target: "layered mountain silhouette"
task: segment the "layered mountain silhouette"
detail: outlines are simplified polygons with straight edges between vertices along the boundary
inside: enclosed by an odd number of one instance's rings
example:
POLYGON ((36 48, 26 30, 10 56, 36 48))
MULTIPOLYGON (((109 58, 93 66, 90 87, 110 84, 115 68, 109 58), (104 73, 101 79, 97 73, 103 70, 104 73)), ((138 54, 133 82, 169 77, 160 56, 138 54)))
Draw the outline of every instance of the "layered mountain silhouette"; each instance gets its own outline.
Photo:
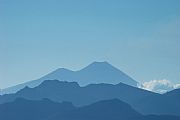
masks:
POLYGON ((53 102, 47 99, 45 99, 38 101, 27 100, 23 98, 18 98, 14 101, 9 103, 1 104, 0 107, 0 120, 44 120, 50 117, 51 116, 55 115, 59 113, 63 113, 67 111, 69 111, 75 109, 75 108, 71 103, 65 102, 61 103, 53 102))
POLYGON ((117 99, 105 100, 94 103, 87 106, 79 107, 75 107, 70 103, 67 102, 59 103, 51 101, 52 100, 45 99, 38 101, 27 100, 25 99, 19 98, 14 101, 9 103, 1 104, 0 105, 0 119, 3 120, 179 120, 180 118, 180 117, 175 116, 163 115, 158 115, 160 116, 155 115, 145 116, 137 112, 129 105, 117 99))
POLYGON ((178 90, 174 90, 170 92, 160 95, 150 96, 144 98, 137 102, 135 106, 133 107, 137 108, 138 111, 145 114, 167 114, 176 115, 180 116, 180 105, 179 103, 180 99, 179 95, 180 97, 180 89, 176 89, 178 90))
POLYGON ((119 120, 121 119, 126 120, 130 120, 132 119, 141 117, 142 115, 131 108, 131 106, 117 99, 114 99, 110 100, 105 100, 94 103, 87 106, 81 107, 76 110, 72 111, 71 111, 65 115, 58 115, 52 118, 51 120, 63 119, 64 120, 119 120))
POLYGON ((102 83, 117 84, 121 82, 122 83, 133 86, 137 87, 137 82, 133 79, 124 73, 107 62, 94 62, 92 63, 86 67, 78 71, 73 71, 63 68, 58 69, 48 74, 37 80, 35 80, 18 85, 5 89, 2 90, 1 93, 2 94, 14 93, 23 88, 26 86, 31 87, 35 87, 42 83, 43 81, 48 80, 52 80, 56 79, 61 81, 76 82, 82 86, 88 85, 89 84, 102 83))
POLYGON ((31 100, 40 100, 44 98, 47 98, 57 102, 67 101, 71 102, 76 106, 83 106, 91 104, 102 100, 113 99, 119 99, 127 103, 133 107, 134 109, 142 114, 147 114, 168 115, 180 115, 180 110, 179 99, 177 99, 177 96, 179 96, 178 90, 171 91, 170 93, 163 94, 163 95, 151 92, 134 87, 121 83, 115 85, 111 84, 107 84, 103 83, 99 84, 92 84, 82 87, 77 84, 79 83, 73 82, 66 82, 55 80, 47 80, 38 86, 34 88, 25 87, 25 88, 14 94, 12 94, 0 96, 0 102, 1 104, 14 101, 16 99, 20 97, 31 100))
POLYGON ((162 94, 155 93, 145 90, 141 89, 137 87, 138 82, 137 82, 127 75, 118 69, 106 62, 94 62, 81 70, 77 71, 73 71, 63 68, 58 69, 52 72, 37 80, 32 81, 12 87, 5 89, 1 91, 3 95, 0 95, 0 119, 5 120, 73 120, 121 120, 119 119, 128 120, 180 120, 180 103, 179 105, 180 97, 180 89, 176 89, 172 91, 162 94))

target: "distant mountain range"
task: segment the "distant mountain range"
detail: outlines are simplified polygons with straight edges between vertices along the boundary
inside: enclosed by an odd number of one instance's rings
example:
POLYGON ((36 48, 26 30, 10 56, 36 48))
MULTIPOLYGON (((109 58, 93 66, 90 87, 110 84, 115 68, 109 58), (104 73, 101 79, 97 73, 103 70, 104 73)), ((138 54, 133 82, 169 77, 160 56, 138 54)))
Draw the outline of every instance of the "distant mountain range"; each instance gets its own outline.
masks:
POLYGON ((37 80, 35 80, 21 84, 11 87, 1 90, 1 94, 15 93, 26 86, 31 87, 35 87, 41 84, 43 81, 48 80, 56 80, 72 82, 78 82, 79 85, 84 86, 90 84, 104 83, 115 84, 122 83, 136 87, 138 83, 133 79, 124 73, 107 62, 94 62, 89 65, 81 70, 77 71, 72 71, 64 68, 60 68, 44 76, 37 80))
POLYGON ((141 114, 137 112, 129 105, 128 104, 117 99, 105 100, 97 102, 94 103, 86 106, 80 107, 76 107, 74 106, 70 103, 66 102, 60 103, 54 102, 48 99, 45 99, 37 101, 28 100, 21 98, 19 98, 14 101, 9 103, 1 104, 0 105, 0 119, 3 120, 179 120, 180 118, 180 117, 176 116, 164 115, 150 115, 146 116, 141 114))
POLYGON ((106 62, 94 62, 81 70, 77 71, 73 71, 63 68, 58 69, 52 72, 37 80, 32 81, 28 82, 5 89, 1 91, 0 100, 0 120, 180 120, 180 89, 176 89, 172 91, 168 92, 164 94, 160 94, 141 89, 137 87, 139 83, 134 80, 130 77, 118 69, 106 62))
POLYGON ((109 99, 118 99, 123 101, 127 103, 132 106, 132 108, 139 112, 139 113, 149 115, 147 114, 166 115, 180 115, 180 106, 179 102, 180 100, 179 89, 170 92, 162 95, 151 92, 128 85, 121 83, 115 85, 111 84, 107 84, 103 83, 99 84, 92 84, 82 87, 77 84, 79 83, 73 82, 66 82, 55 80, 48 80, 43 82, 38 86, 34 88, 25 87, 25 88, 21 90, 14 94, 4 95, 0 96, 0 103, 3 104, 8 102, 12 102, 18 98, 23 98, 31 100, 42 100, 43 98, 47 98, 57 102, 67 101, 71 102, 76 106, 85 106, 93 103, 96 102, 109 99))

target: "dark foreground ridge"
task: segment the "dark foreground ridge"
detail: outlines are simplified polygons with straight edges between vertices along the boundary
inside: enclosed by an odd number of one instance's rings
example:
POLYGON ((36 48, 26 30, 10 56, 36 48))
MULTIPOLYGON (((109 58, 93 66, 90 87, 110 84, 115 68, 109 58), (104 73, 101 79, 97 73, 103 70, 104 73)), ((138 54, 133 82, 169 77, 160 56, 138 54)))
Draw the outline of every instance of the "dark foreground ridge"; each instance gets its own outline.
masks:
POLYGON ((161 115, 160 116, 154 115, 148 116, 144 116, 137 112, 126 103, 123 102, 117 99, 107 100, 100 101, 87 106, 81 107, 74 107, 71 103, 67 102, 59 103, 51 101, 52 100, 45 99, 37 101, 32 100, 28 100, 21 98, 19 98, 14 101, 9 103, 1 104, 0 107, 0 119, 3 120, 122 120, 173 120, 179 120, 180 118, 180 117, 165 115, 167 116, 161 115))

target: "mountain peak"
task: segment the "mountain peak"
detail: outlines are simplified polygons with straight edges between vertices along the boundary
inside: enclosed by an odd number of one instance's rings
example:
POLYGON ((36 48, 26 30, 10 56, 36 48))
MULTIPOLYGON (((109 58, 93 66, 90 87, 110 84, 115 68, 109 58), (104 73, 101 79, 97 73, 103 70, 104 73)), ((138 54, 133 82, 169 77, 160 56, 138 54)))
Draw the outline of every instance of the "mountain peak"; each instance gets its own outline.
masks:
POLYGON ((91 105, 96 106, 100 106, 104 108, 108 107, 107 108, 107 109, 114 108, 112 109, 119 108, 125 108, 129 107, 130 109, 130 105, 126 104, 128 103, 123 102, 120 100, 116 98, 108 100, 105 100, 99 101, 95 103, 91 104, 91 105))
POLYGON ((100 62, 96 61, 94 62, 93 62, 88 66, 113 66, 106 61, 104 61, 100 62))
POLYGON ((94 70, 99 71, 97 70, 102 71, 103 71, 107 69, 112 70, 113 69, 117 69, 115 67, 110 64, 106 61, 100 62, 98 62, 96 61, 92 63, 88 65, 88 66, 81 70, 81 71, 86 70, 94 70))
POLYGON ((108 65, 110 64, 106 61, 100 61, 102 62, 98 61, 95 61, 90 64, 99 64, 103 65, 101 64, 107 65, 108 63, 108 65))
POLYGON ((23 92, 26 91, 26 92, 30 90, 31 90, 31 88, 27 86, 26 86, 19 91, 17 92, 20 93, 23 91, 23 92))
MULTIPOLYGON (((82 85, 87 85, 86 81, 87 82, 96 83, 106 83, 117 84, 121 82, 129 85, 137 87, 135 86, 137 86, 137 82, 127 75, 117 68, 105 61, 103 62, 94 62, 90 64, 86 67, 79 71, 78 71, 81 75, 83 79, 81 79, 82 85), (87 77, 88 75, 88 79, 87 77)), ((80 80, 79 78, 78 80, 80 80)))
POLYGON ((72 72, 74 71, 64 68, 59 68, 54 71, 55 72, 65 73, 68 72, 72 72))

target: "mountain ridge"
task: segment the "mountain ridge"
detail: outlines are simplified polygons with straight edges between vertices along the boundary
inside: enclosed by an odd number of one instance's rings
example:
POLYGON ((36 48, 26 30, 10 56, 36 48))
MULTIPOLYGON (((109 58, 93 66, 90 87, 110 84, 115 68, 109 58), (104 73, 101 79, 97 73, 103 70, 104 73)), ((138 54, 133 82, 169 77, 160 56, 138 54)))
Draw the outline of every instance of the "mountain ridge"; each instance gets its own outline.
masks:
POLYGON ((59 68, 52 72, 36 80, 26 82, 15 86, 4 89, 1 90, 1 94, 3 94, 14 93, 23 88, 26 86, 33 88, 41 84, 43 81, 48 80, 54 80, 56 79, 61 81, 76 82, 82 86, 95 83, 103 83, 116 84, 121 82, 129 85, 137 87, 138 82, 133 79, 124 73, 107 62, 94 62, 92 63, 78 71, 74 71, 64 68, 59 68))
POLYGON ((121 120, 119 119, 128 120, 179 120, 180 116, 162 115, 143 115, 139 113, 135 110, 128 104, 118 99, 112 99, 99 101, 86 106, 80 107, 76 107, 72 105, 72 104, 68 102, 64 102, 58 103, 59 102, 54 102, 48 99, 36 100, 29 100, 22 98, 18 98, 12 102, 1 104, 0 105, 0 119, 5 120, 55 120, 59 119, 66 120, 121 120))
POLYGON ((131 86, 121 83, 115 85, 111 84, 107 84, 103 83, 99 84, 90 84, 86 86, 79 86, 77 82, 71 82, 55 80, 47 80, 42 83, 38 86, 34 88, 25 87, 25 88, 21 90, 14 94, 12 94, 0 96, 0 103, 2 104, 7 102, 11 102, 17 98, 22 97, 26 99, 35 100, 40 100, 44 98, 47 98, 53 101, 60 102, 64 101, 68 101, 72 102, 75 106, 84 106, 98 101, 117 98, 124 102, 128 103, 130 105, 137 111, 141 113, 146 115, 149 114, 162 114, 179 115, 180 108, 179 103, 179 99, 175 100, 176 96, 171 97, 168 96, 155 93, 135 87, 131 86))

